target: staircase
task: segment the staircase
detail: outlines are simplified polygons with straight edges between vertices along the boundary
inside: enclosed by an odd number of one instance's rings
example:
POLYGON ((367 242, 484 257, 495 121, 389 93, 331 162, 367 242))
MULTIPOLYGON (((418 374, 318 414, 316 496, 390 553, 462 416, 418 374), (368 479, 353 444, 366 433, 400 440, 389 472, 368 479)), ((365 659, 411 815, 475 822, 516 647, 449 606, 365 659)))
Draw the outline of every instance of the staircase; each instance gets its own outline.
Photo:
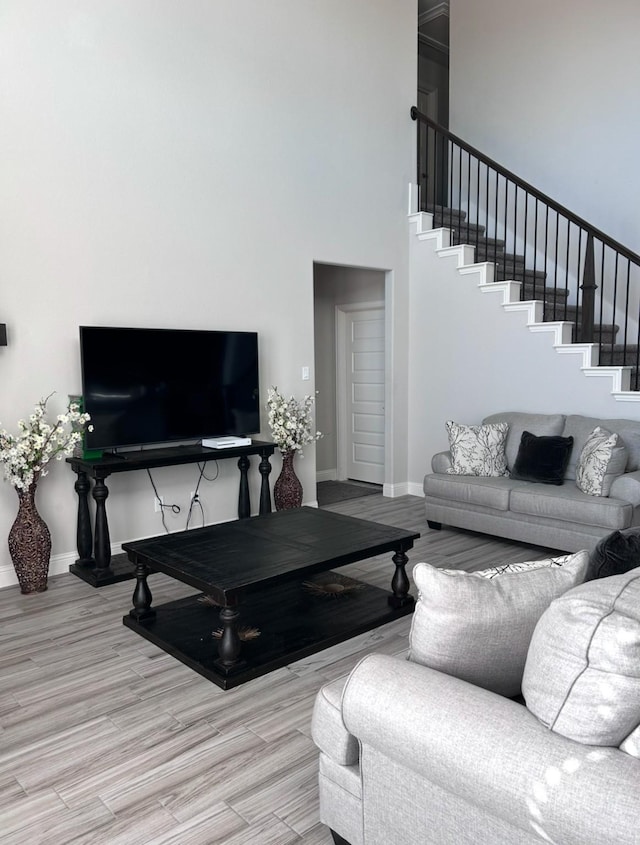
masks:
POLYGON ((562 352, 572 343, 583 357, 583 371, 589 375, 611 375, 615 398, 625 401, 640 401, 640 257, 414 109, 410 111, 417 127, 419 213, 424 213, 418 225, 419 232, 442 232, 440 246, 464 246, 465 264, 486 265, 491 284, 504 286, 505 307, 529 311, 529 326, 532 331, 555 331, 555 347, 562 352))
MULTIPOLYGON (((523 269, 520 280, 500 278, 500 256, 493 256, 493 260, 475 261, 475 244, 464 243, 468 238, 457 237, 451 216, 458 216, 458 212, 445 209, 438 214, 437 206, 433 212, 409 212, 409 221, 415 225, 418 239, 432 242, 439 257, 458 256, 458 274, 465 276, 472 274, 479 279, 477 286, 481 292, 502 294, 502 308, 508 312, 526 312, 529 331, 536 333, 544 332, 552 334, 554 350, 560 354, 577 355, 581 360, 580 369, 586 377, 607 377, 611 383, 611 394, 617 401, 640 402, 640 390, 631 388, 631 377, 637 378, 638 364, 623 364, 623 356, 629 356, 629 346, 609 346, 611 363, 606 363, 599 359, 599 344, 595 342, 584 343, 576 340, 582 324, 575 320, 577 308, 567 304, 567 289, 544 286, 544 273, 536 271, 534 287, 530 271, 528 279, 523 269), (450 226, 436 224, 441 223, 449 222, 450 226)), ((619 326, 602 326, 602 334, 612 339, 619 330, 619 326)))
MULTIPOLYGON (((516 280, 521 283, 520 300, 540 300, 543 304, 543 321, 567 321, 573 323, 572 342, 579 342, 582 330, 580 306, 568 304, 570 290, 565 287, 546 287, 547 271, 527 268, 525 255, 506 253, 505 241, 485 236, 485 226, 466 222, 466 211, 429 205, 426 210, 433 215, 433 227, 451 229, 451 245, 465 244, 475 247, 475 262, 488 262, 495 265, 494 281, 516 280)), ((638 390, 638 373, 640 369, 637 362, 639 346, 615 346, 615 339, 619 329, 619 325, 603 323, 593 327, 594 340, 602 346, 600 353, 600 365, 625 364, 629 361, 634 361, 631 371, 632 389, 638 390), (606 346, 613 347, 606 351, 606 346)))

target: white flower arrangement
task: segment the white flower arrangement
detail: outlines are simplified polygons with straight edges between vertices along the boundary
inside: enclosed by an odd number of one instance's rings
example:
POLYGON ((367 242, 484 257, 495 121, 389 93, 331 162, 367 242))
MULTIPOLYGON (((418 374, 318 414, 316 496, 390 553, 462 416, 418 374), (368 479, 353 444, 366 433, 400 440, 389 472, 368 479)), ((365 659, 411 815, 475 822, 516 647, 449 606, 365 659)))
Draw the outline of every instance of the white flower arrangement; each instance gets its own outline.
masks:
MULTIPOLYGON (((19 435, 15 436, 2 429, 0 431, 0 461, 4 464, 5 477, 19 492, 26 491, 42 477, 48 473, 46 468, 52 459, 60 460, 66 455, 70 455, 81 440, 83 428, 90 419, 90 414, 81 413, 78 403, 70 402, 66 413, 58 415, 55 422, 51 423, 46 420, 46 406, 51 395, 40 400, 27 421, 18 420, 19 435)), ((92 430, 93 426, 88 426, 88 431, 92 430)))
POLYGON ((300 402, 292 396, 287 399, 273 386, 268 393, 268 420, 273 440, 282 452, 297 451, 302 452, 303 446, 316 440, 323 436, 321 432, 313 430, 312 409, 315 400, 313 396, 307 395, 300 402))

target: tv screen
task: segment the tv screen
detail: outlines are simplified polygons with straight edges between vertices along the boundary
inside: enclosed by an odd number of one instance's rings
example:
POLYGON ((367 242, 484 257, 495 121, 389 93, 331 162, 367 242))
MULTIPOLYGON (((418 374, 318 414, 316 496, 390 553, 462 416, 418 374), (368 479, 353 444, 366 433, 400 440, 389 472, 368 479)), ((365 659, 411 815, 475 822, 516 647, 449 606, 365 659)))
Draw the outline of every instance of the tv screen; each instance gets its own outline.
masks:
POLYGON ((257 332, 156 329, 80 326, 80 339, 83 401, 85 409, 91 416, 93 431, 86 434, 86 446, 92 449, 104 449, 176 441, 192 441, 207 437, 254 434, 260 430, 260 416, 257 332))

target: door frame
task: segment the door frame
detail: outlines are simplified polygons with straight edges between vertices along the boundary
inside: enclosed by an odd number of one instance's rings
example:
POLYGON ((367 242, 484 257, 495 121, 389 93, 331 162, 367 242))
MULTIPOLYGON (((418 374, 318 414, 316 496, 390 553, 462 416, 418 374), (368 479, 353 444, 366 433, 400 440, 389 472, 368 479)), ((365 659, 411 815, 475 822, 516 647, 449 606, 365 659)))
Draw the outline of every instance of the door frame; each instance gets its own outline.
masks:
POLYGON ((388 424, 387 377, 388 345, 386 304, 384 300, 369 302, 359 302, 338 304, 335 308, 336 318, 336 431, 337 463, 336 472, 338 480, 346 479, 347 453, 349 442, 348 431, 350 430, 347 415, 347 402, 346 393, 347 389, 346 366, 346 338, 347 316, 355 312, 375 310, 380 310, 384 319, 385 329, 385 384, 384 443, 384 479, 386 484, 388 460, 388 424))

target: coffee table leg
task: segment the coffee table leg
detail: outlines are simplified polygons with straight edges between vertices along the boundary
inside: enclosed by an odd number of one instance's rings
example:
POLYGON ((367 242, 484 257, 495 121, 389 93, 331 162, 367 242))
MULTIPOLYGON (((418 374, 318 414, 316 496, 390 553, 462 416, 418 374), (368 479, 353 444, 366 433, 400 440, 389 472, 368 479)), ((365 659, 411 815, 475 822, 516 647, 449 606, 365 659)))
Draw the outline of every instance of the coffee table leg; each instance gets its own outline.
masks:
POLYGON ((226 672, 230 671, 244 665, 244 661, 240 660, 241 644, 238 627, 239 612, 236 607, 223 607, 220 612, 220 620, 222 627, 222 636, 218 644, 218 658, 215 662, 216 666, 226 672))
POLYGON ((405 569, 408 559, 406 553, 402 550, 397 550, 392 558, 396 568, 392 580, 391 585, 393 594, 388 597, 388 601, 391 606, 397 608, 402 607, 414 602, 414 598, 409 593, 410 582, 405 569))
POLYGON ((132 601, 133 607, 129 615, 134 619, 139 620, 151 618, 155 616, 155 611, 151 606, 152 598, 152 594, 147 582, 147 577, 149 570, 145 563, 137 562, 135 568, 136 585, 134 589, 132 601))

